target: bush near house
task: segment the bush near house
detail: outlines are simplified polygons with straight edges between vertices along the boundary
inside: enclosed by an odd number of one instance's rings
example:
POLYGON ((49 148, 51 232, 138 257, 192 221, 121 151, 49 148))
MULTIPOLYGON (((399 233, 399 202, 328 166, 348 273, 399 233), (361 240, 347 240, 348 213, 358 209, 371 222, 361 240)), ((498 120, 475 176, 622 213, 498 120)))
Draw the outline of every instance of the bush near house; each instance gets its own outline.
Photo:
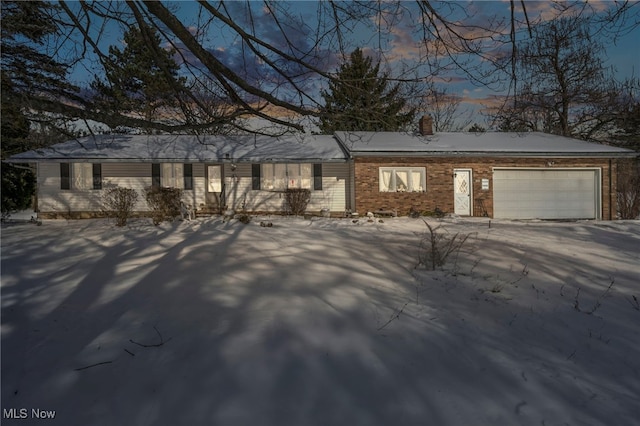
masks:
POLYGON ((618 168, 617 187, 618 214, 620 219, 636 219, 640 217, 640 161, 621 163, 618 168))
POLYGON ((127 220, 131 217, 135 205, 138 200, 139 196, 136 190, 130 188, 118 187, 113 187, 105 190, 102 196, 103 203, 105 212, 108 217, 114 217, 116 220, 116 226, 126 226, 127 220))
POLYGON ((151 217, 155 226, 164 221, 171 221, 180 216, 181 212, 180 208, 182 195, 182 190, 177 188, 147 187, 145 190, 145 198, 151 210, 151 217))
POLYGON ((295 188, 288 188, 285 193, 286 201, 288 208, 289 212, 294 215, 301 215, 305 212, 308 205, 311 197, 311 193, 309 189, 295 188))
POLYGON ((36 179, 33 173, 29 170, 21 169, 16 167, 11 164, 2 164, 1 172, 2 178, 1 191, 1 205, 2 216, 9 215, 13 212, 21 210, 25 210, 32 207, 32 197, 35 192, 36 184, 36 179))

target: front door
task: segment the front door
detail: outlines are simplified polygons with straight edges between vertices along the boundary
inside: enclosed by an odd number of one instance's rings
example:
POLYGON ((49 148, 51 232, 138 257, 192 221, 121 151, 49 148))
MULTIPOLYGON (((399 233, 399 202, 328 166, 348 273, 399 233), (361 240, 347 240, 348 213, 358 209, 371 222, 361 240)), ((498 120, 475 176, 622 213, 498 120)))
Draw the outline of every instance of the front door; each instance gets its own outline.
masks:
POLYGON ((454 213, 463 216, 471 216, 472 212, 471 209, 472 204, 471 201, 472 192, 471 181, 471 170, 467 169, 454 169, 454 213))

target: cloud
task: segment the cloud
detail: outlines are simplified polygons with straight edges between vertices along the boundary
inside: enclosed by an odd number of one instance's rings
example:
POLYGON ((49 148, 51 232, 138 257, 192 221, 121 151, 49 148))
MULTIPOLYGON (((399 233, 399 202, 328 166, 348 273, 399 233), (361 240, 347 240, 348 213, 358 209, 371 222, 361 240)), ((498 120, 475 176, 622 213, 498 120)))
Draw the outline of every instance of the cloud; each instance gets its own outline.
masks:
POLYGON ((462 103, 468 105, 478 108, 482 111, 488 112, 495 111, 499 109, 504 106, 504 104, 507 99, 506 95, 497 94, 493 94, 485 97, 478 98, 467 96, 462 96, 462 103))

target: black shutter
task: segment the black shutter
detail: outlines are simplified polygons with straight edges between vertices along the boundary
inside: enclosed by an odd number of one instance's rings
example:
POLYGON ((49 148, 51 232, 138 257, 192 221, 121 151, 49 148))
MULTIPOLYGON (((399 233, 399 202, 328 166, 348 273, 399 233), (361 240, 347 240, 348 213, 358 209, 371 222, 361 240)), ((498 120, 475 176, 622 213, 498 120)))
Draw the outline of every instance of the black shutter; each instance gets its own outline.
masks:
POLYGON ((99 163, 94 163, 93 166, 93 189, 96 190, 101 190, 102 188, 102 181, 101 164, 99 163))
POLYGON ((152 163, 152 187, 160 187, 161 185, 160 170, 160 164, 158 163, 152 163))
POLYGON ((187 190, 192 190, 193 188, 193 177, 192 164, 184 164, 183 167, 184 189, 187 190))
POLYGON ((68 163, 60 163, 61 190, 69 190, 70 188, 70 164, 68 163))
POLYGON ((259 164, 252 164, 252 189, 255 190, 260 190, 261 184, 260 186, 261 180, 261 165, 259 164))
POLYGON ((313 163, 314 183, 314 190, 322 190, 322 164, 318 163, 314 164, 313 163))

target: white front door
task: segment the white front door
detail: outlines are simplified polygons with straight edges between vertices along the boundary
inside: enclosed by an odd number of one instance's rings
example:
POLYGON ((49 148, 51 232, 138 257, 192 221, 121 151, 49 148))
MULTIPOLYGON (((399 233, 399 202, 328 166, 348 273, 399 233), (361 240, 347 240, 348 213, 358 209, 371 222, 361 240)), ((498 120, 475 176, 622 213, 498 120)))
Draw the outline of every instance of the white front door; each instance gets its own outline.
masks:
POLYGON ((472 213, 471 208, 472 204, 471 203, 472 190, 471 185, 471 170, 465 169, 454 169, 454 213, 463 216, 471 216, 472 213))

